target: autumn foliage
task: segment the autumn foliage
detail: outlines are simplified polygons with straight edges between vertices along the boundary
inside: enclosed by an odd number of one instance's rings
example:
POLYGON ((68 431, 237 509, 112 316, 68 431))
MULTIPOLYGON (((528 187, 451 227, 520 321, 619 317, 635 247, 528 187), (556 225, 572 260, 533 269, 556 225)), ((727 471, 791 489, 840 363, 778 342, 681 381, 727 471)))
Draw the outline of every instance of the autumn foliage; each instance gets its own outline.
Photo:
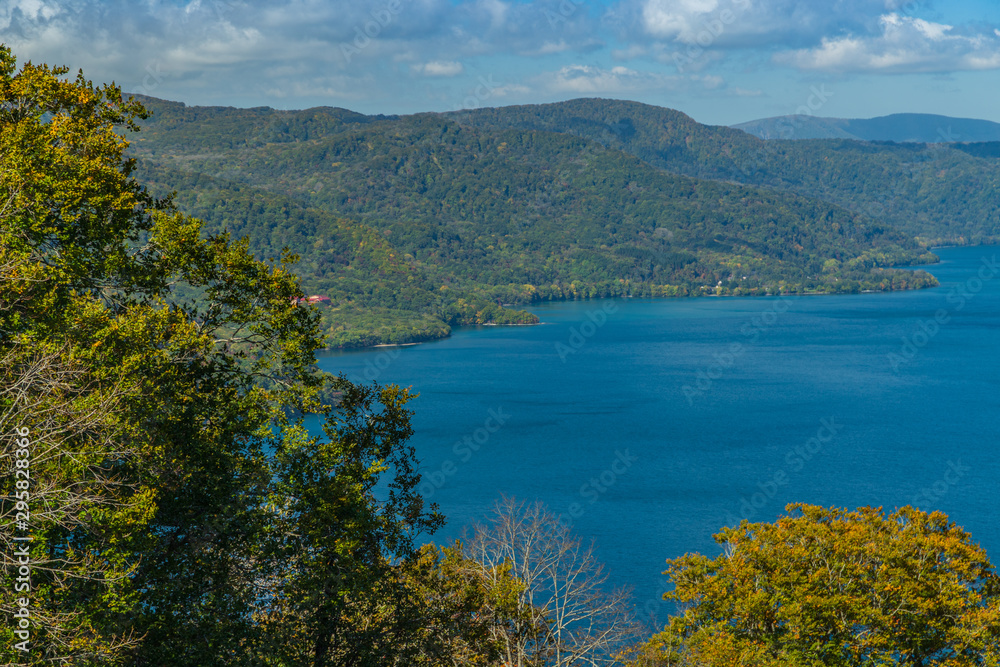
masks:
POLYGON ((681 613, 643 648, 635 665, 822 665, 831 666, 904 665, 997 665, 1000 658, 1000 579, 985 553, 963 529, 938 512, 928 514, 907 506, 886 516, 880 508, 861 508, 854 512, 793 503, 787 507, 789 514, 772 524, 743 522, 740 526, 723 529, 715 538, 726 550, 714 560, 695 553, 668 561, 667 573, 677 587, 665 596, 678 602, 681 613))

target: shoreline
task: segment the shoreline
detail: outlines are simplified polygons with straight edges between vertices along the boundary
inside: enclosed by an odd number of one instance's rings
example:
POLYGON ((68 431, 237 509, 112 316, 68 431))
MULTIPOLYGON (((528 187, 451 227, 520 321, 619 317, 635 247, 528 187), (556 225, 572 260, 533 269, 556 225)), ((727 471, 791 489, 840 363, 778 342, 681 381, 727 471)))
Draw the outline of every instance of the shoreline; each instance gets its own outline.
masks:
MULTIPOLYGON (((690 299, 710 297, 723 298, 771 299, 786 297, 862 295, 880 294, 884 293, 918 291, 924 289, 933 289, 941 285, 900 290, 863 290, 859 292, 828 292, 818 291, 747 295, 725 294, 690 294, 682 296, 647 297, 636 297, 632 295, 624 295, 617 297, 602 297, 595 299, 565 299, 541 302, 539 305, 546 303, 567 303, 571 301, 597 301, 603 299, 621 299, 644 298, 653 300, 690 299)), ((413 342, 401 343, 385 343, 356 347, 332 347, 324 348, 324 352, 337 352, 344 353, 394 347, 407 347, 444 340, 453 337, 450 332, 446 335, 413 342)), ((461 326, 462 330, 484 327, 538 326, 548 323, 540 321, 535 323, 487 323, 461 326)), ((894 269, 914 271, 939 266, 942 262, 940 258, 933 264, 889 267, 894 269)), ((930 248, 931 252, 938 249, 977 247, 987 246, 992 244, 937 246, 930 248)))
MULTIPOLYGON (((932 289, 939 286, 928 286, 914 289, 910 288, 903 290, 865 290, 858 292, 800 292, 752 295, 718 294, 691 294, 682 296, 638 297, 627 295, 616 297, 600 297, 593 299, 567 299, 547 301, 541 303, 568 303, 574 301, 595 301, 611 299, 633 299, 637 298, 651 300, 694 299, 710 298, 757 299, 770 299, 792 297, 876 294, 916 291, 924 289, 932 289)), ((382 348, 407 347, 445 340, 452 338, 452 332, 442 336, 419 341, 403 343, 384 343, 355 347, 330 347, 324 348, 324 352, 338 352, 342 353, 357 352, 382 348)), ((526 327, 539 326, 550 323, 541 321, 534 323, 488 323, 469 325, 460 325, 459 329, 473 329, 485 327, 526 327)))

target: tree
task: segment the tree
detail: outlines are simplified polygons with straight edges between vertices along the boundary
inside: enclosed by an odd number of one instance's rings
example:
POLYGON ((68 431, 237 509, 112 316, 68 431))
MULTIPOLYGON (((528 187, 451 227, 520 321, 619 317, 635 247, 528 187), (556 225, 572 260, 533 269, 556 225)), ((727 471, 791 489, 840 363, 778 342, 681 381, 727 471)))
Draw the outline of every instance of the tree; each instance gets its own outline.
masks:
POLYGON ((668 573, 676 588, 664 597, 678 601, 682 613, 640 650, 636 665, 824 665, 849 667, 895 665, 916 667, 1000 664, 1000 580, 982 548, 973 542, 971 536, 939 512, 928 514, 907 506, 886 516, 881 509, 866 507, 852 512, 794 503, 786 508, 789 513, 772 524, 743 522, 739 527, 723 529, 716 537, 726 552, 713 560, 697 553, 668 561, 668 573))
POLYGON ((28 600, 29 651, 15 648, 17 625, 0 627, 0 655, 6 663, 102 665, 383 665, 387 659, 430 663, 439 654, 487 659, 493 649, 477 639, 492 597, 455 555, 429 561, 415 549, 416 534, 438 527, 442 518, 414 492, 419 483, 404 389, 356 386, 317 371, 314 352, 324 344, 316 311, 295 305, 303 293, 289 267, 294 255, 263 261, 250 254, 248 240, 205 234, 199 221, 177 213, 170 200, 154 200, 135 179, 120 128, 134 129, 146 111, 112 85, 97 88, 81 76, 65 81, 65 68, 17 64, 9 50, 0 46, 0 547, 0 610, 7 619, 28 600), (30 568, 19 559, 22 513, 30 538, 30 568), (325 438, 310 437, 304 426, 307 416, 325 422, 325 438), (27 594, 14 588, 22 566, 31 570, 27 594))
POLYGON ((500 572, 495 579, 487 579, 478 565, 462 556, 461 545, 443 548, 428 544, 420 548, 412 559, 398 562, 387 572, 383 591, 389 595, 352 600, 346 607, 345 624, 370 630, 371 637, 346 660, 343 655, 336 664, 353 664, 408 667, 416 665, 431 667, 491 667, 499 664, 500 647, 493 629, 507 623, 517 611, 517 597, 522 585, 506 572, 500 572))
POLYGON ((324 379, 316 372, 314 351, 323 345, 315 313, 292 304, 302 293, 284 261, 260 262, 225 234, 203 238, 200 222, 177 214, 168 200, 155 200, 131 176, 135 162, 124 157, 127 143, 117 130, 134 128, 145 111, 112 84, 97 88, 81 76, 63 80, 66 69, 26 64, 18 72, 12 52, 0 46, 0 357, 5 363, 0 394, 0 544, 11 546, 17 512, 28 513, 32 563, 28 595, 14 595, 20 566, 11 548, 3 551, 0 608, 7 613, 21 598, 31 603, 29 655, 5 640, 0 652, 5 659, 80 664, 247 664, 257 629, 249 612, 259 592, 251 563, 261 534, 270 474, 267 454, 288 424, 287 409, 320 410, 317 395, 324 379), (30 459, 28 489, 18 486, 17 470, 30 459))
POLYGON ((521 587, 514 612, 505 623, 493 628, 494 638, 500 644, 503 664, 521 666, 613 665, 616 651, 637 636, 638 627, 630 610, 630 594, 625 590, 604 591, 607 576, 597 560, 593 545, 584 546, 559 519, 539 503, 529 505, 510 498, 498 500, 489 523, 475 525, 471 539, 464 547, 466 557, 477 563, 492 586, 499 586, 506 572, 515 577, 521 587))
POLYGON ((5 652, 20 646, 35 659, 57 661, 80 655, 100 656, 108 665, 138 644, 137 636, 121 618, 135 603, 135 594, 128 582, 135 571, 129 536, 148 522, 153 505, 151 489, 124 471, 138 459, 142 437, 119 414, 131 388, 102 382, 61 350, 27 352, 9 348, 0 359, 0 423, 4 432, 0 442, 0 482, 4 495, 0 502, 0 519, 5 523, 0 535, 5 592, 0 598, 0 614, 17 620, 20 636, 7 627, 0 631, 5 652), (26 550, 30 566, 21 573, 26 550), (15 532, 15 520, 24 522, 15 532))
POLYGON ((496 665, 501 653, 495 628, 508 625, 518 612, 518 596, 523 587, 506 568, 487 577, 478 564, 463 555, 461 542, 456 542, 455 546, 442 548, 427 544, 421 548, 416 559, 400 568, 409 596, 410 613, 404 614, 410 621, 410 651, 403 652, 401 665, 415 665, 467 667, 496 665))
POLYGON ((338 404, 326 409, 325 437, 312 437, 299 425, 285 429, 276 453, 275 480, 269 498, 269 535, 261 563, 272 585, 264 601, 265 632, 277 639, 273 646, 276 656, 296 664, 325 665, 389 663, 404 644, 399 638, 413 617, 403 612, 405 591, 394 565, 416 558, 415 536, 423 531, 433 531, 444 522, 434 507, 425 513, 423 500, 415 491, 421 477, 415 472, 414 449, 407 441, 412 433, 406 404, 411 395, 397 387, 356 386, 341 378, 333 383, 341 393, 338 404), (391 471, 391 479, 384 480, 384 472, 391 471))
MULTIPOLYGON (((75 82, 58 78, 67 70, 26 64, 19 73, 11 51, 0 45, 0 359, 0 521, 3 546, 0 607, 7 618, 16 600, 29 602, 23 627, 28 655, 16 647, 6 626, 0 656, 48 663, 86 660, 115 664, 137 643, 126 614, 137 604, 132 579, 137 561, 137 538, 153 516, 155 492, 138 468, 151 440, 129 413, 143 401, 141 382, 125 370, 136 358, 110 341, 123 338, 124 313, 164 288, 155 254, 137 250, 138 235, 152 230, 152 212, 164 208, 128 177, 133 165, 122 157, 125 144, 111 129, 117 125, 131 126, 142 108, 124 101, 113 86, 96 89, 80 75, 75 82), (30 575, 21 575, 22 558, 13 559, 12 542, 30 531, 30 575), (15 517, 24 522, 15 536, 15 517)), ((135 320, 131 333, 141 336, 142 323, 135 320)))

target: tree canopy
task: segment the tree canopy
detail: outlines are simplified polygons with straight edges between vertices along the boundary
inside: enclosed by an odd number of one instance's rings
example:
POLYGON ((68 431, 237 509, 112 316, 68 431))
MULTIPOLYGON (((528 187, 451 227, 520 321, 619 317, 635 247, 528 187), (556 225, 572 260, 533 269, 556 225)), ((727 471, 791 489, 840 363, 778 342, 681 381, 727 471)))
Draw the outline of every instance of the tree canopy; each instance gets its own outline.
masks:
POLYGON ((224 234, 204 235, 200 221, 179 214, 168 199, 154 199, 135 178, 121 129, 132 129, 146 111, 112 85, 97 87, 83 77, 64 79, 65 69, 27 64, 19 69, 9 49, 0 46, 0 439, 0 541, 3 545, 0 606, 6 619, 27 607, 26 625, 2 626, 0 653, 8 664, 273 665, 305 640, 313 646, 310 665, 339 664, 328 648, 346 637, 345 599, 353 605, 394 599, 406 587, 393 568, 416 557, 415 535, 440 525, 440 516, 418 497, 405 393, 394 387, 359 387, 317 372, 314 354, 323 344, 317 313, 294 303, 303 293, 289 267, 291 255, 262 262, 224 234), (310 413, 326 423, 326 436, 309 436, 301 424, 310 413), (373 492, 379 478, 393 488, 387 500, 373 492), (305 600, 320 600, 304 614, 305 600))
POLYGON ((906 506, 887 515, 879 508, 863 508, 853 511, 794 503, 786 508, 789 514, 772 523, 744 523, 721 531, 715 538, 726 550, 715 559, 694 553, 669 561, 667 572, 676 588, 664 597, 678 602, 680 613, 644 647, 635 665, 723 665, 744 664, 784 666, 814 665, 853 667, 892 665, 912 667, 1000 665, 1000 579, 983 549, 974 543, 970 535, 939 512, 928 514, 906 506))

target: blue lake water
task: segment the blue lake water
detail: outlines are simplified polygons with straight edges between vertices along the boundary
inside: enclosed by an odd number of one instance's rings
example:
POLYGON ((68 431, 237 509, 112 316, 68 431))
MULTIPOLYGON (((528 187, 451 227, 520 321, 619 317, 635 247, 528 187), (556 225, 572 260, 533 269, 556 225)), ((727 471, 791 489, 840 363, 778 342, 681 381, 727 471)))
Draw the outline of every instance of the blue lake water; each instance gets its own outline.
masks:
POLYGON ((611 300, 559 303, 532 308, 543 324, 532 327, 488 327, 458 331, 449 339, 432 344, 323 355, 320 367, 353 378, 410 386, 421 395, 413 401, 415 444, 425 477, 424 490, 448 517, 448 525, 433 538, 446 543, 487 513, 501 493, 544 503, 571 521, 578 536, 595 541, 613 584, 633 586, 637 607, 662 621, 672 608, 659 600, 665 587, 664 560, 687 552, 720 553, 711 535, 742 517, 772 522, 790 501, 842 507, 911 505, 945 512, 1000 561, 1000 511, 997 504, 1000 469, 1000 269, 992 264, 1000 247, 939 249, 942 263, 928 268, 942 283, 931 290, 878 294, 740 299, 611 300))

